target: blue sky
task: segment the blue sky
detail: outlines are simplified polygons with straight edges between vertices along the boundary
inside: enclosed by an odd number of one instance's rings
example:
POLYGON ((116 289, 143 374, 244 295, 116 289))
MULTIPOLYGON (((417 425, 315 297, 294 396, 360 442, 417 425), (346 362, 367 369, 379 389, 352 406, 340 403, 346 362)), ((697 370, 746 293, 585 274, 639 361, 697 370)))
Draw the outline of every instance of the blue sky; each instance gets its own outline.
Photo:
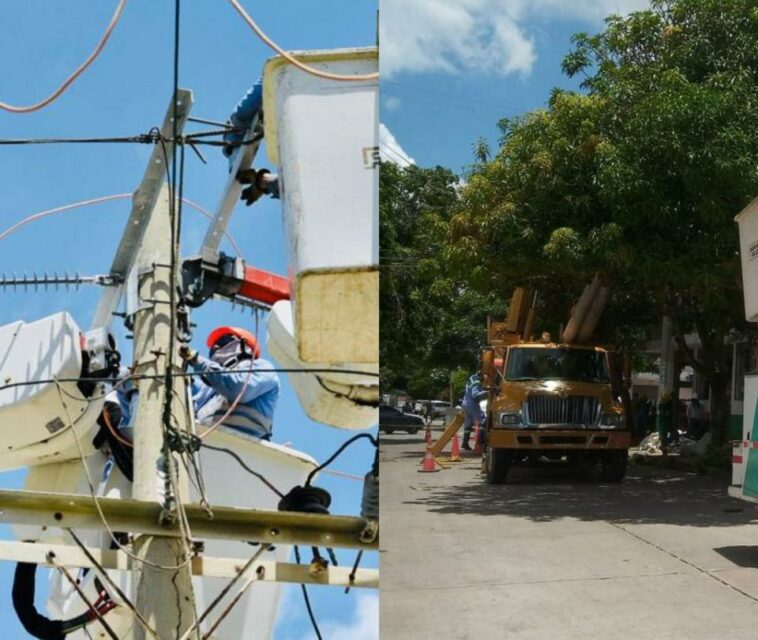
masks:
POLYGON ((381 43, 382 102, 381 117, 405 152, 421 166, 441 165, 460 173, 473 161, 473 143, 482 136, 488 140, 493 151, 497 148, 498 120, 544 106, 553 87, 576 88, 577 83, 561 75, 560 62, 570 48, 570 36, 577 31, 595 32, 602 28, 602 18, 612 12, 625 12, 646 6, 647 0, 416 0, 382 0, 381 43))
MULTIPOLYGON (((171 96, 174 1, 129 0, 121 20, 100 58, 54 104, 35 114, 15 115, 0 111, 0 137, 92 136, 133 135, 160 124, 171 96)), ((0 17, 5 28, 0 44, 0 101, 27 105, 48 95, 91 51, 109 21, 118 0, 27 1, 3 4, 0 17)), ((140 181, 151 149, 146 146, 119 145, 0 147, 0 232, 31 213, 94 197, 133 191, 140 181)), ((227 2, 183 2, 180 86, 194 90, 194 116, 223 121, 261 72, 265 60, 274 55, 256 38, 227 2)), ((64 272, 106 273, 130 209, 126 200, 74 211, 31 224, 0 243, 0 273, 64 272)), ((327 3, 285 0, 267 4, 248 1, 244 5, 267 32, 286 49, 313 49, 374 45, 376 33, 376 5, 375 1, 331 0, 327 3)), ((279 203, 267 199, 250 208, 238 207, 230 228, 250 264, 281 273, 287 272, 279 203)), ((332 637, 376 638, 378 619, 376 594, 353 590, 345 596, 341 589, 311 588, 316 617, 332 637)), ((0 325, 19 319, 31 320, 65 309, 84 327, 88 327, 100 290, 85 287, 78 292, 16 293, 0 290, 0 325)), ((275 439, 323 459, 351 434, 308 421, 285 380, 276 420, 275 439)), ((184 196, 213 211, 226 180, 227 162, 216 149, 203 147, 208 166, 188 152, 184 196)), ((278 640, 296 640, 313 637, 299 593, 287 588, 283 618, 274 636, 278 640)), ((212 327, 223 324, 252 325, 252 317, 213 301, 192 316, 197 323, 196 346, 212 327)), ((361 483, 324 475, 322 483, 333 495, 333 513, 355 514, 360 507, 361 483)), ((0 626, 6 639, 26 638, 10 606, 11 563, 0 563, 0 626)), ((342 456, 333 468, 363 476, 374 457, 364 440, 342 456)), ((187 208, 183 218, 183 244, 185 256, 198 250, 207 221, 187 208)), ((15 489, 23 484, 23 471, 0 474, 0 486, 15 489)), ((376 554, 369 554, 363 566, 377 566, 376 554)), ((343 553, 341 563, 352 562, 353 553, 343 553)))

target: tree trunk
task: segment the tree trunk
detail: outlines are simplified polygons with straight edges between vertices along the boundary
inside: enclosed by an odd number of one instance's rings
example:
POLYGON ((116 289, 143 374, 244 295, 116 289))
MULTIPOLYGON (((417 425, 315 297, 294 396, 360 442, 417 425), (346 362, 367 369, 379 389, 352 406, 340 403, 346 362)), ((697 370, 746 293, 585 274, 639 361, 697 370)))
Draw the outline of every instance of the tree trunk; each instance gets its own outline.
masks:
POLYGON ((672 414, 673 418, 673 428, 676 434, 676 440, 678 443, 679 439, 678 432, 680 420, 680 400, 681 378, 681 374, 684 366, 682 354, 677 350, 674 354, 673 370, 674 369, 672 392, 673 408, 672 414))
POLYGON ((696 316, 694 324, 701 342, 702 351, 696 359, 691 349, 687 346, 680 326, 677 327, 675 338, 680 350, 683 364, 690 364, 706 381, 709 385, 711 390, 711 422, 710 429, 713 447, 719 447, 726 442, 728 435, 731 406, 730 384, 731 380, 730 358, 731 350, 725 343, 726 330, 709 328, 700 316, 696 316))
POLYGON ((710 428, 712 441, 712 446, 717 447, 723 445, 726 441, 728 436, 729 424, 731 409, 731 401, 729 385, 729 377, 728 372, 721 370, 713 374, 710 379, 711 397, 711 423, 710 428))

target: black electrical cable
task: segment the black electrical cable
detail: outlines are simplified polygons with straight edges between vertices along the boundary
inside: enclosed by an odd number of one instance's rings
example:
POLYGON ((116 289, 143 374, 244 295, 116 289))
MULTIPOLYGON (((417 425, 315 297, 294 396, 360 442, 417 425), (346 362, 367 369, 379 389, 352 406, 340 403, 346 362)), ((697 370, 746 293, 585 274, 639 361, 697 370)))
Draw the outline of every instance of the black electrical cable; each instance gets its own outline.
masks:
POLYGON ((179 258, 179 245, 181 237, 182 224, 184 183, 185 167, 185 145, 182 145, 178 148, 180 149, 178 193, 177 202, 176 240, 174 248, 175 253, 174 257, 175 263, 174 269, 179 258))
MULTIPOLYGON (((170 234, 171 246, 170 254, 169 315, 169 340, 165 376, 166 393, 164 403, 163 417, 164 433, 171 429, 171 422, 173 394, 173 382, 172 371, 174 360, 177 325, 176 310, 176 290, 178 251, 181 225, 181 195, 183 190, 184 148, 182 144, 181 167, 177 168, 177 145, 173 143, 171 157, 171 181, 169 185, 170 202, 169 211, 171 230, 170 234)), ((174 25, 172 116, 172 137, 175 142, 178 138, 178 104, 180 41, 180 16, 181 0, 175 0, 174 25)), ((164 455, 169 455, 164 436, 164 455)))
POLYGON ((311 483, 314 476, 320 471, 328 466, 349 446, 360 439, 369 439, 374 446, 378 448, 378 441, 370 433, 361 433, 352 437, 345 442, 323 463, 311 471, 306 479, 305 486, 309 486, 311 483))
MULTIPOLYGON (((67 377, 65 378, 51 378, 5 384, 0 386, 0 392, 13 388, 53 383, 86 382, 114 382, 110 379, 91 377, 67 377)), ((300 374, 323 373, 354 374, 366 375, 378 378, 378 374, 346 369, 296 368, 271 368, 264 371, 278 373, 296 373, 300 374)), ((135 374, 128 377, 132 380, 157 379, 165 378, 164 374, 135 374)), ((201 377, 204 372, 185 371, 187 372, 172 372, 172 377, 201 377)), ((239 372, 233 371, 221 371, 212 373, 214 376, 221 375, 231 375, 239 372)))
MULTIPOLYGON (((180 136, 176 132, 171 139, 163 137, 157 128, 153 128, 148 133, 129 136, 90 137, 82 138, 0 138, 0 146, 45 145, 62 144, 156 144, 162 139, 166 142, 170 142, 182 146, 189 144, 200 144, 216 146, 222 146, 228 143, 221 140, 216 141, 210 140, 201 140, 205 138, 223 135, 229 131, 238 132, 242 130, 236 129, 203 131, 180 136)), ((260 137, 242 142, 238 144, 251 144, 258 141, 260 137)))
MULTIPOLYGON (((223 141, 207 140, 196 139, 189 136, 187 136, 187 144, 199 145, 216 146, 220 147, 225 146, 229 143, 223 141)), ((263 137, 262 133, 257 135, 248 140, 244 140, 233 143, 237 146, 250 145, 258 143, 263 137)))
POLYGON ((257 478, 281 498, 284 498, 284 494, 278 489, 264 476, 252 469, 244 462, 240 456, 230 449, 222 447, 213 446, 201 441, 200 446, 204 448, 225 453, 233 457, 240 465, 245 470, 257 478))
POLYGON ((240 129, 230 128, 229 129, 213 130, 197 132, 189 134, 185 134, 182 138, 187 141, 191 140, 194 141, 199 138, 216 136, 223 135, 230 133, 244 133, 244 130, 240 129))
MULTIPOLYGON (((318 640, 323 640, 322 636, 313 611, 307 589, 304 583, 300 585, 302 591, 307 611, 316 636, 318 640)), ((300 564, 301 560, 298 545, 294 546, 295 557, 298 564, 300 564)))
POLYGON ((149 133, 134 136, 112 137, 69 138, 4 138, 0 139, 0 145, 25 145, 48 144, 101 144, 122 143, 153 144, 157 142, 157 138, 153 135, 149 133))
MULTIPOLYGON (((170 422, 172 413, 173 387, 173 373, 170 366, 173 360, 174 326, 173 301, 173 284, 170 288, 171 304, 169 354, 165 374, 155 375, 155 379, 162 378, 167 390, 162 417, 162 424, 164 435, 163 453, 165 457, 169 454, 166 442, 166 435, 171 426, 170 422)), ((175 203, 175 197, 173 177, 170 170, 169 156, 166 145, 166 140, 158 130, 158 141, 161 146, 169 195, 169 211, 171 234, 170 239, 171 245, 169 269, 170 273, 169 279, 173 282, 175 273, 174 252, 175 241, 173 212, 175 203)), ((172 150, 175 152, 175 145, 172 150)))

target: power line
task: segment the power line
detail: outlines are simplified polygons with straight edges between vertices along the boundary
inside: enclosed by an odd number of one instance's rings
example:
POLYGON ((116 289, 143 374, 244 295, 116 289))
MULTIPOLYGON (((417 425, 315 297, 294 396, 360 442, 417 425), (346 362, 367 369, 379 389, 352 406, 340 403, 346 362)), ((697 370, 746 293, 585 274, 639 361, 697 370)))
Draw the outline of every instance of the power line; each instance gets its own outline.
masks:
POLYGON ((249 467, 240 456, 230 449, 223 447, 218 447, 207 444, 206 442, 200 441, 200 447, 225 453, 234 458, 243 469, 258 479, 280 498, 284 498, 285 494, 277 488, 264 476, 249 467))
POLYGON ((264 43, 295 66, 307 73, 321 78, 339 81, 364 81, 379 80, 379 72, 365 74, 349 75, 336 74, 320 70, 304 63, 298 60, 293 56, 278 45, 263 31, 245 10, 237 0, 229 0, 233 7, 248 25, 264 43))
POLYGON ((324 462, 310 472, 305 482, 305 486, 309 486, 317 473, 332 463, 342 452, 359 439, 369 439, 376 448, 379 445, 375 437, 367 433, 361 433, 352 437, 345 442, 324 462))
MULTIPOLYGON (((175 143, 172 147, 171 160, 171 177, 167 179, 170 199, 169 210, 171 241, 169 277, 169 340, 164 383, 167 391, 164 401, 163 419, 164 431, 164 456, 167 452, 166 431, 171 428, 171 410, 173 398, 173 379, 171 375, 174 365, 176 334, 176 290, 177 272, 176 268, 179 248, 179 238, 181 219, 181 203, 177 201, 177 148, 175 143)), ((172 136, 175 141, 178 137, 178 99, 180 32, 180 0, 175 0, 174 13, 173 79, 172 106, 172 136)), ((184 156, 182 155, 181 169, 182 173, 179 179, 179 190, 183 189, 183 178, 184 156)), ((166 170, 168 174, 168 161, 164 144, 163 149, 166 170)))
MULTIPOLYGON (((120 193, 86 200, 46 210, 32 214, 23 219, 0 233, 0 241, 4 239, 25 225, 45 217, 83 207, 115 200, 128 199, 132 199, 133 193, 120 193)), ((214 215, 203 207, 184 197, 183 202, 191 208, 195 210, 208 219, 212 220, 214 215)), ((228 230, 223 233, 229 241, 238 256, 242 256, 242 251, 234 238, 228 230)))
MULTIPOLYGON (((73 137, 27 138, 0 138, 0 145, 5 146, 38 145, 67 144, 156 144, 160 142, 170 142, 176 145, 198 145, 221 146, 227 144, 221 140, 205 140, 204 138, 223 135, 229 131, 237 131, 233 129, 213 130, 181 135, 174 134, 172 138, 163 138, 158 128, 152 128, 149 133, 129 136, 107 136, 73 137)), ((253 141, 244 141, 239 144, 249 144, 253 141)))
MULTIPOLYGON (((60 377, 10 383, 0 386, 0 392, 13 388, 61 382, 71 383, 84 382, 93 382, 110 383, 112 379, 91 377, 60 377)), ((379 377, 379 373, 345 369, 311 368, 303 367, 301 368, 266 368, 264 371, 278 373, 301 373, 305 374, 326 373, 356 375, 372 377, 379 377)), ((163 374, 133 374, 128 377, 134 380, 157 379, 164 379, 163 374)), ((199 377, 206 374, 202 372, 183 371, 179 372, 175 371, 171 375, 175 377, 199 377)), ((213 373, 214 376, 231 375, 237 371, 219 371, 213 373)), ((363 437, 369 434, 358 434, 363 437)))
POLYGON ((149 134, 140 134, 135 136, 109 137, 69 138, 8 138, 0 139, 0 144, 5 146, 12 145, 77 144, 101 144, 126 143, 153 144, 157 142, 156 137, 149 134))
MULTIPOLYGON (((304 584, 300 584, 309 618, 318 640, 323 640, 312 607, 306 586, 304 584)), ((294 550, 297 563, 300 564, 301 560, 298 546, 294 544, 294 550)))
POLYGON ((126 4, 126 0, 120 0, 118 5, 103 35, 93 51, 77 69, 48 97, 34 104, 26 106, 15 106, 0 101, 0 109, 14 113, 28 113, 42 109, 60 97, 77 78, 97 59, 121 17, 124 8, 126 4))

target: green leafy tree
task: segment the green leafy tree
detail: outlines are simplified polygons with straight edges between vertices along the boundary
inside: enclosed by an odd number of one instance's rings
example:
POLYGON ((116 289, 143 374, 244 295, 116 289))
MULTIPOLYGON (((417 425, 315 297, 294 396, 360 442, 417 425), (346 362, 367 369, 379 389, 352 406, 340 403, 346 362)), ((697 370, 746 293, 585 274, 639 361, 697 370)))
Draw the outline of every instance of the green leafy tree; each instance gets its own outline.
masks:
POLYGON ((455 268, 480 290, 498 290, 520 284, 531 284, 543 292, 542 318, 554 325, 567 317, 570 302, 595 269, 611 281, 614 290, 602 326, 604 335, 632 352, 644 342, 644 328, 666 314, 673 319, 677 340, 686 360, 711 384, 714 441, 723 441, 729 417, 729 364, 731 349, 725 342, 730 330, 746 331, 742 310, 737 234, 732 219, 758 192, 758 8, 752 0, 654 0, 651 9, 624 17, 612 16, 599 35, 578 34, 563 66, 567 75, 583 77, 583 93, 555 92, 546 109, 501 122, 501 148, 492 161, 475 166, 462 196, 461 212, 453 218, 448 253, 455 268), (703 346, 697 357, 686 346, 683 335, 695 330, 703 346))
POLYGON ((441 167, 425 169, 414 166, 403 168, 384 162, 380 174, 380 231, 381 235, 380 322, 380 355, 382 382, 385 391, 402 388, 418 398, 436 397, 448 393, 451 371, 461 366, 471 371, 477 367, 477 355, 484 340, 485 318, 491 307, 492 296, 480 294, 465 286, 461 279, 451 277, 443 252, 450 218, 458 205, 459 180, 455 174, 441 167))
POLYGON ((615 195, 614 220, 620 222, 634 252, 634 271, 650 290, 658 309, 673 319, 677 340, 686 362, 708 379, 712 392, 713 435, 717 444, 724 440, 729 414, 730 346, 725 343, 730 330, 746 331, 743 315, 737 234, 732 218, 758 193, 758 104, 755 100, 758 75, 758 8, 751 0, 680 0, 665 2, 655 0, 652 10, 609 20, 604 32, 595 36, 578 35, 563 68, 571 75, 585 74, 584 87, 609 105, 605 126, 612 148, 601 165, 598 179, 606 193, 615 195), (685 344, 684 334, 695 329, 703 347, 697 359, 685 344))

